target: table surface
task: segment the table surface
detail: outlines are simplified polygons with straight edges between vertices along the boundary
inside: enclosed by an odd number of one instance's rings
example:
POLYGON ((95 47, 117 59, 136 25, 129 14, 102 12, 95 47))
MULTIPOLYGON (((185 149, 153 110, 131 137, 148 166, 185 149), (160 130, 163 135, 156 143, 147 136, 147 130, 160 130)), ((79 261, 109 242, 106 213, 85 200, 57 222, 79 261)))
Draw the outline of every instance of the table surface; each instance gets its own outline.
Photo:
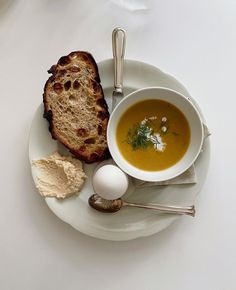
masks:
POLYGON ((0 117, 1 131, 1 183, 2 187, 0 197, 0 290, 81 289, 85 290, 102 289, 168 290, 172 289, 193 290, 235 290, 236 245, 235 218, 236 193, 233 184, 235 176, 235 152, 236 134, 234 117, 235 113, 236 21, 236 2, 232 0, 192 1, 184 0, 148 1, 149 9, 138 11, 130 11, 107 0, 49 0, 32 1, 0 0, 0 59, 1 67, 0 71, 1 111, 0 117), (200 105, 205 115, 211 132, 212 147, 210 168, 207 180, 196 201, 197 215, 195 219, 185 217, 180 219, 167 229, 153 236, 128 242, 111 242, 94 239, 80 233, 61 221, 51 212, 37 192, 31 178, 30 165, 28 161, 28 138, 31 121, 35 111, 42 100, 42 91, 47 75, 47 70, 60 56, 77 49, 91 51, 98 62, 111 56, 111 32, 115 26, 122 26, 127 32, 126 57, 150 63, 173 75, 183 83, 200 105))

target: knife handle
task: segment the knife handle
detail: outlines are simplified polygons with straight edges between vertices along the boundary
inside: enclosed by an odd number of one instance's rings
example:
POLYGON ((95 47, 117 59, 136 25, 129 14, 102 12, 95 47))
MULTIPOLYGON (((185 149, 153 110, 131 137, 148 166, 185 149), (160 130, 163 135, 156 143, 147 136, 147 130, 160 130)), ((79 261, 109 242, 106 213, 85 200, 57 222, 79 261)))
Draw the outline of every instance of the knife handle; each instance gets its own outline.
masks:
POLYGON ((115 91, 122 93, 123 91, 123 64, 125 49, 125 44, 126 38, 125 31, 122 29, 118 27, 113 30, 112 37, 112 47, 113 51, 114 67, 114 85, 115 91))

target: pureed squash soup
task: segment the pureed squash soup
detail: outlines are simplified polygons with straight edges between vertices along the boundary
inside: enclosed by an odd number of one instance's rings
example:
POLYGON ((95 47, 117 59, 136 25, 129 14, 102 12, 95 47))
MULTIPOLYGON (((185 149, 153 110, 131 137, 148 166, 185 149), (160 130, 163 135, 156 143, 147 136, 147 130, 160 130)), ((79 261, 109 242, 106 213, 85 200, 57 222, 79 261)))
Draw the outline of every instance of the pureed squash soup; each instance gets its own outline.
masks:
POLYGON ((178 162, 184 155, 189 145, 191 136, 189 124, 183 113, 175 106, 166 101, 160 100, 152 99, 139 102, 129 107, 119 120, 116 131, 116 139, 120 152, 127 161, 134 166, 140 169, 148 171, 159 171, 170 167, 178 162))

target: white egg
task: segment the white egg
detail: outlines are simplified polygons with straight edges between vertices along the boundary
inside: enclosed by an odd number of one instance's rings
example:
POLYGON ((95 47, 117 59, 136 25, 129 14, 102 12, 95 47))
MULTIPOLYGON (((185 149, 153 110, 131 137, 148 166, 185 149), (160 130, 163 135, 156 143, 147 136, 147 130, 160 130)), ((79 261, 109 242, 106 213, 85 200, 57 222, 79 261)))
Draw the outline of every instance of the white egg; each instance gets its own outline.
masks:
POLYGON ((128 186, 128 177, 120 168, 116 166, 111 164, 107 164, 99 168, 95 173, 93 177, 93 187, 95 192, 103 198, 109 200, 113 200, 119 198, 123 195, 124 195, 127 190, 128 186))

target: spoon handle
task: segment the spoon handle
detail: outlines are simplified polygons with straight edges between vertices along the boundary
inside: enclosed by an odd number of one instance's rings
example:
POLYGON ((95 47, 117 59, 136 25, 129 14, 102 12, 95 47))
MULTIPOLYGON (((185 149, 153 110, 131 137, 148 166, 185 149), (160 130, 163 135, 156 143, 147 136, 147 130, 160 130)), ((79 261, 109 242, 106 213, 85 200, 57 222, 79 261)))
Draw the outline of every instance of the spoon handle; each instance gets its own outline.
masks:
POLYGON ((167 213, 177 214, 182 215, 189 215, 193 217, 195 216, 195 207, 193 206, 179 207, 181 206, 169 206, 158 204, 151 204, 147 205, 132 203, 127 202, 123 202, 123 206, 135 207, 147 209, 156 210, 167 213))

